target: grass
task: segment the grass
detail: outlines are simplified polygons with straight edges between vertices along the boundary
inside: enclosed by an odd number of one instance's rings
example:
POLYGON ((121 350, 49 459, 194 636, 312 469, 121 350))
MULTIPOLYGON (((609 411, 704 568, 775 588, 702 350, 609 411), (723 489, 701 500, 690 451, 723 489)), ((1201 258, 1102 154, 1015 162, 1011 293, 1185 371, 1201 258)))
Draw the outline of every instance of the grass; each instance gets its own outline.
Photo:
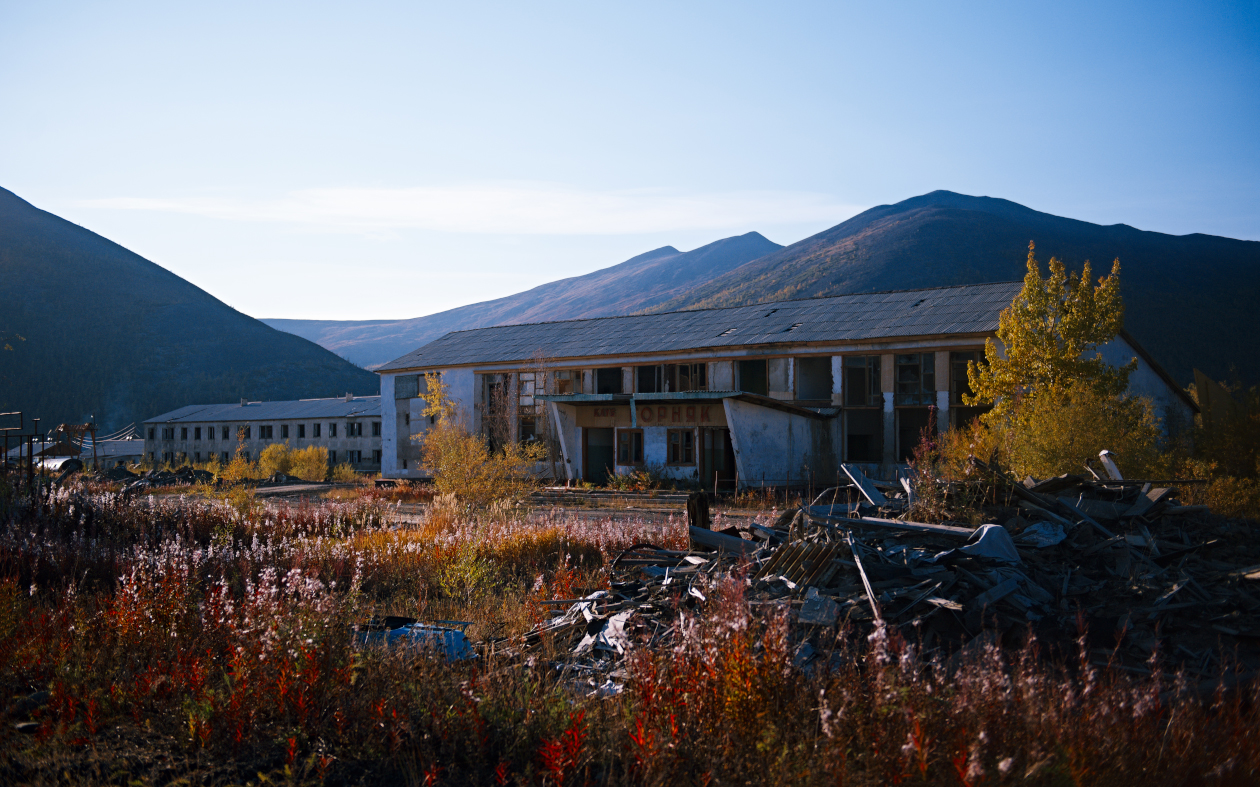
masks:
POLYGON ((1170 692, 1176 676, 1143 676, 1095 667, 1085 657, 1056 664, 1032 642, 1020 650, 984 649, 953 663, 920 659, 912 642, 842 627, 814 637, 821 655, 808 668, 797 665, 798 630, 786 607, 754 614, 741 573, 713 579, 699 608, 678 594, 664 620, 678 629, 673 647, 632 651, 620 695, 597 700, 552 666, 546 651, 522 662, 496 657, 463 664, 351 646, 350 627, 376 613, 475 621, 473 637, 517 635, 547 614, 540 601, 573 596, 606 585, 609 559, 637 541, 683 549, 687 541, 682 521, 617 523, 544 514, 469 517, 437 500, 419 524, 402 527, 391 514, 393 502, 367 495, 354 500, 244 508, 194 496, 123 499, 105 486, 80 486, 57 491, 43 508, 15 501, 0 532, 0 685, 6 701, 47 691, 47 702, 33 712, 34 734, 1 733, 0 781, 8 783, 182 783, 638 784, 689 783, 852 784, 1057 784, 1254 783, 1260 770, 1256 687, 1225 693, 1170 692))

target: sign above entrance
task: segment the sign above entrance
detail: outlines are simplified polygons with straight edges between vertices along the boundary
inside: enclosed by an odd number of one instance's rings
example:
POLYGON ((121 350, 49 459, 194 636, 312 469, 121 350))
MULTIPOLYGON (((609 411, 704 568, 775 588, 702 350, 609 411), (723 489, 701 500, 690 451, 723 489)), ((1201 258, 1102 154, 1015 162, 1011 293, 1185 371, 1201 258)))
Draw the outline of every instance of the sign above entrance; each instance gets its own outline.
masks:
POLYGON ((590 406, 577 406, 576 426, 587 428, 599 428, 612 427, 625 428, 636 426, 640 428, 661 427, 669 428, 703 426, 721 427, 726 426, 725 408, 721 402, 700 403, 692 402, 670 403, 641 403, 637 403, 632 414, 630 403, 601 404, 590 406))

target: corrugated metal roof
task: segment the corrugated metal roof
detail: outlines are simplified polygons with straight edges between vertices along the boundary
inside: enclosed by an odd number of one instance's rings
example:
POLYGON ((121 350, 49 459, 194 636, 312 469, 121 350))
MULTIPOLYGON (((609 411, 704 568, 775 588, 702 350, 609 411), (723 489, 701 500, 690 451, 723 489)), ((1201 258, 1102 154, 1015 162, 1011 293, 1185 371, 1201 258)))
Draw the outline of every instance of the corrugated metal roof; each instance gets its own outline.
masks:
POLYGON ((555 359, 815 342, 840 342, 944 334, 977 334, 997 331, 999 312, 1008 306, 1023 284, 1019 282, 1002 282, 927 289, 845 295, 725 308, 672 312, 659 314, 500 326, 453 332, 381 367, 377 371, 519 361, 540 357, 555 359))
POLYGON ((144 423, 243 422, 312 419, 332 419, 356 417, 380 417, 380 395, 355 397, 349 401, 339 398, 286 401, 199 405, 189 405, 145 421, 144 423))

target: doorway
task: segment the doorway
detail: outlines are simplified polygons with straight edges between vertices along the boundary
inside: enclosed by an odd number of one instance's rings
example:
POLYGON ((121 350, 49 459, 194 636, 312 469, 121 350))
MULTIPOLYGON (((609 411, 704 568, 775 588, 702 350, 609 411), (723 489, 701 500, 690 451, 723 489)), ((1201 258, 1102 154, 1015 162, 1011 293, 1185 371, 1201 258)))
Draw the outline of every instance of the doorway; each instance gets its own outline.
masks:
POLYGON ((701 428, 699 460, 699 481, 703 489, 712 489, 716 483, 719 489, 734 483, 736 470, 734 453, 728 428, 701 428))
POLYGON ((615 430, 611 428, 583 428, 583 455, 585 463, 583 478, 590 483, 600 486, 605 486, 614 470, 615 456, 615 430))

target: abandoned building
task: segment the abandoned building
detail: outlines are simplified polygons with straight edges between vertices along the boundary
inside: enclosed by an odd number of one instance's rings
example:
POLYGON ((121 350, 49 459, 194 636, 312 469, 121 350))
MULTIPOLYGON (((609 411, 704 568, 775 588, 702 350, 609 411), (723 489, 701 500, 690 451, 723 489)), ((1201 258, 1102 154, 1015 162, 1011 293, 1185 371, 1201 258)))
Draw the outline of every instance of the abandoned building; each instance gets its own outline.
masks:
POLYGON ((230 461, 239 448, 247 460, 256 460, 263 449, 274 443, 288 444, 293 449, 321 446, 328 449, 330 465, 349 463, 356 471, 378 472, 382 465, 381 396, 347 396, 339 398, 262 402, 242 401, 236 404, 190 405, 147 420, 143 425, 145 457, 151 462, 176 464, 205 462, 217 457, 222 462, 230 461))
MULTIPOLYGON (((1021 281, 928 289, 838 296, 725 308, 496 327, 454 332, 381 367, 382 474, 394 478, 425 478, 418 441, 432 424, 422 398, 428 373, 439 373, 464 424, 491 440, 549 440, 552 460, 542 471, 562 480, 606 481, 610 473, 623 473, 650 466, 669 477, 692 480, 705 486, 822 485, 835 480, 841 462, 860 464, 868 472, 891 479, 919 442, 924 428, 943 430, 979 414, 965 405, 968 361, 982 359, 985 339, 996 336, 998 317, 1021 289, 1021 281)), ((1101 350, 1111 364, 1139 359, 1130 390, 1151 398, 1169 430, 1191 422, 1194 404, 1169 376, 1125 333, 1101 350)))

